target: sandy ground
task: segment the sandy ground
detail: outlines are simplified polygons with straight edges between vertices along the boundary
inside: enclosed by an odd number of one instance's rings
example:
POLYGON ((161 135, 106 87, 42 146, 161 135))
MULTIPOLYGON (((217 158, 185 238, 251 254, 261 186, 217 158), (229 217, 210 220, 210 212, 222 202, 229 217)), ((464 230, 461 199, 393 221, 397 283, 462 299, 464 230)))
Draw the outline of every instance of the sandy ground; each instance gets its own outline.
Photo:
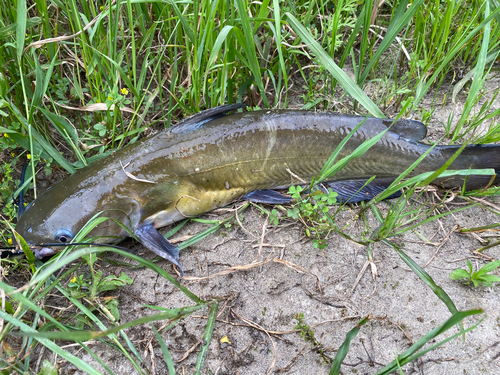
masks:
MULTIPOLYGON (((345 335, 364 316, 371 315, 372 319, 353 341, 342 369, 344 373, 372 374, 394 359, 394 351, 401 353, 422 336, 445 321, 451 315, 446 307, 422 281, 407 267, 394 250, 382 244, 374 246, 374 259, 378 275, 374 280, 369 267, 363 272, 366 261, 366 248, 335 235, 331 236, 324 252, 315 249, 305 236, 301 224, 290 224, 286 222, 277 227, 266 225, 261 260, 277 258, 295 264, 292 268, 279 261, 270 261, 262 266, 199 282, 183 283, 203 299, 223 297, 203 374, 264 374, 269 370, 292 374, 328 374, 330 369, 318 351, 322 349, 326 357, 333 358, 345 335), (298 312, 304 314, 304 322, 311 327, 320 346, 313 349, 294 329, 298 312), (219 342, 226 335, 230 343, 219 342)), ((407 374, 500 374, 500 324, 499 286, 475 289, 449 279, 448 274, 457 267, 463 267, 467 257, 476 265, 481 265, 490 257, 499 259, 500 248, 487 249, 483 258, 472 251, 482 246, 473 236, 455 233, 454 226, 473 227, 498 221, 497 215, 479 207, 475 207, 419 228, 413 232, 395 239, 406 253, 422 266, 449 295, 459 310, 482 308, 485 313, 480 326, 467 335, 465 343, 459 337, 404 368, 407 374), (433 244, 422 245, 422 236, 431 240, 433 244)), ((236 225, 218 232, 180 256, 188 277, 213 275, 231 266, 250 264, 258 255, 258 246, 266 220, 256 208, 245 211, 243 229, 236 225)), ((173 308, 192 304, 183 294, 148 270, 132 272, 125 270, 135 280, 133 285, 120 290, 122 323, 153 312, 141 305, 150 304, 173 308)), ((202 339, 208 311, 201 311, 183 321, 162 336, 177 361, 202 339)), ((144 349, 152 341, 156 373, 161 374, 166 372, 161 352, 152 332, 148 327, 130 329, 127 334, 144 349)), ((107 347, 97 345, 92 349, 120 374, 134 373, 127 362, 111 353, 107 347)), ((375 219, 368 214, 367 226, 355 218, 356 208, 341 212, 339 220, 352 224, 352 233, 378 226, 375 219)), ((177 365, 177 374, 193 373, 197 351, 195 350, 177 365)), ((203 226, 194 223, 183 230, 180 236, 198 232, 203 226)), ((389 206, 387 202, 378 205, 383 213, 389 206)), ((465 321, 467 327, 480 319, 472 318, 465 321)), ((151 370, 151 353, 147 351, 146 360, 151 370)), ((162 262, 163 267, 170 271, 172 266, 162 262)), ((120 270, 112 269, 113 273, 118 274, 120 270)))
MULTIPOLYGON (((183 284, 203 299, 222 298, 203 374, 264 374, 268 372, 291 374, 328 374, 331 368, 324 360, 333 357, 347 334, 363 316, 372 317, 352 342, 350 351, 342 367, 342 374, 373 374, 394 359, 394 352, 401 353, 425 334, 446 321, 451 315, 444 303, 406 265, 392 248, 377 243, 372 250, 378 277, 374 278, 367 262, 367 248, 333 234, 329 236, 325 251, 314 249, 310 240, 305 236, 302 224, 283 219, 278 227, 269 224, 257 208, 251 207, 244 212, 241 227, 235 222, 181 253, 181 261, 188 277, 203 277, 212 276, 232 266, 247 265, 256 259, 268 262, 260 266, 199 281, 182 280, 183 284), (297 323, 295 315, 303 312, 304 323, 311 327, 318 345, 313 347, 294 329, 297 323), (227 335, 228 343, 219 341, 227 335), (259 244, 263 244, 261 253, 259 258, 259 244)), ((461 338, 454 339, 404 368, 404 374, 500 374, 500 286, 474 288, 449 279, 449 274, 457 268, 464 268, 467 258, 477 267, 500 257, 500 247, 493 247, 480 254, 474 251, 484 245, 474 235, 457 233, 457 228, 471 228, 498 222, 498 213, 491 212, 492 206, 483 205, 470 208, 424 225, 393 240, 445 290, 460 310, 482 308, 485 314, 465 320, 465 327, 470 326, 483 319, 477 328, 466 335, 465 343, 461 338)), ((123 270, 134 279, 134 284, 111 293, 120 297, 121 321, 126 322, 155 312, 142 306, 151 304, 172 308, 193 304, 183 294, 149 270, 123 270)), ((208 311, 202 309, 162 335, 175 361, 178 374, 192 374, 207 320, 208 311)), ((145 326, 130 329, 126 332, 142 350, 149 370, 157 374, 165 374, 167 370, 159 347, 150 328, 145 326)), ((369 235, 379 224, 370 213, 358 219, 359 206, 352 206, 343 210, 337 217, 339 227, 348 226, 346 232, 369 235)), ((127 361, 102 344, 96 344, 92 349, 118 374, 135 373, 127 361)), ((450 110, 464 104, 458 102, 456 107, 449 106, 435 111, 431 125, 430 139, 438 139, 442 133, 440 122, 446 122, 450 110)), ((197 223, 189 223, 175 237, 197 233, 207 227, 197 223)), ((462 207, 464 201, 456 200, 438 208, 443 212, 462 207)), ((497 241, 497 232, 479 233, 486 241, 497 241)), ((382 202, 378 206, 383 214, 387 213, 390 203, 382 202)), ((458 332, 456 326, 433 343, 458 332)), ((105 271, 118 275, 122 270, 109 266, 105 271)), ((62 367, 65 373, 80 374, 67 365, 62 367)), ((173 267, 163 260, 160 265, 171 273, 173 267)), ((419 201, 431 202, 435 197, 424 195, 419 201)), ((88 355, 82 355, 85 360, 98 366, 88 355)), ((487 199, 489 204, 497 205, 494 199, 487 199)))

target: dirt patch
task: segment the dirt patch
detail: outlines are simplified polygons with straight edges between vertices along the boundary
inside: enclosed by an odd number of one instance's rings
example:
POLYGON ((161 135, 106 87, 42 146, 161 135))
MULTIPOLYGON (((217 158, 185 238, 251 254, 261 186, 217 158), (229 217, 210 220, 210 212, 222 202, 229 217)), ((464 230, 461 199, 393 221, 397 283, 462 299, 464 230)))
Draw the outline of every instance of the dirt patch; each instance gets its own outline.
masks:
MULTIPOLYGON (((344 373, 372 374, 394 359, 394 351, 401 353, 422 336, 445 321, 451 314, 443 303, 406 265, 394 250, 381 244, 374 245, 373 256, 378 276, 374 279, 369 267, 362 271, 367 259, 366 248, 335 235, 328 239, 328 246, 323 252, 313 248, 300 224, 285 222, 276 227, 267 226, 260 260, 275 259, 290 262, 270 261, 261 266, 202 281, 182 283, 203 299, 223 297, 203 374, 265 374, 274 365, 271 371, 292 374, 328 374, 330 369, 324 360, 334 357, 346 334, 362 317, 370 315, 372 319, 360 332, 353 342, 343 368, 344 373), (311 346, 296 330, 296 314, 301 314, 313 333, 317 345, 311 346), (310 273, 301 273, 299 267, 306 269, 310 273), (226 336, 228 342, 219 341, 226 336)), ((499 248, 488 249, 483 256, 472 252, 483 245, 471 235, 458 234, 453 228, 479 226, 498 221, 496 214, 477 206, 423 226, 395 240, 405 252, 427 271, 431 276, 449 295, 460 310, 482 307, 486 317, 475 330, 467 334, 466 342, 456 339, 431 352, 406 368, 406 374, 472 374, 495 373, 499 371, 500 301, 498 297, 499 287, 474 289, 448 279, 449 272, 465 265, 466 257, 476 265, 482 265, 491 258, 500 258, 499 248), (429 239, 431 243, 425 245, 423 238, 429 239)), ((236 224, 221 230, 180 254, 187 276, 207 277, 232 266, 250 264, 258 255, 258 244, 266 220, 257 209, 251 208, 244 213, 244 230, 236 224)), ((151 313, 142 305, 151 304, 172 308, 193 304, 185 296, 149 270, 130 271, 126 273, 135 279, 134 284, 120 290, 121 320, 126 322, 151 313)), ((173 329, 161 334, 177 364, 177 373, 192 373, 207 320, 207 310, 185 319, 173 329)), ((126 332, 144 350, 149 369, 153 362, 158 374, 166 372, 160 349, 149 327, 136 328, 126 332), (152 358, 145 345, 151 341, 154 349, 152 358)), ((352 232, 372 230, 378 225, 374 217, 367 215, 365 223, 355 220, 356 206, 339 213, 338 222, 350 223, 352 232)), ((105 354, 109 349, 97 345, 94 349, 118 373, 132 373, 126 362, 105 354)), ((178 236, 200 232, 204 227, 196 222, 185 226, 178 236)), ((378 205, 383 215, 387 212, 389 204, 385 202, 378 205)), ((477 321, 476 317, 466 320, 466 328, 477 321)), ((172 266, 161 260, 160 265, 170 271, 172 266)), ((108 270, 118 275, 121 270, 112 268, 108 270)), ((454 205, 446 205, 442 210, 453 209, 454 205)))

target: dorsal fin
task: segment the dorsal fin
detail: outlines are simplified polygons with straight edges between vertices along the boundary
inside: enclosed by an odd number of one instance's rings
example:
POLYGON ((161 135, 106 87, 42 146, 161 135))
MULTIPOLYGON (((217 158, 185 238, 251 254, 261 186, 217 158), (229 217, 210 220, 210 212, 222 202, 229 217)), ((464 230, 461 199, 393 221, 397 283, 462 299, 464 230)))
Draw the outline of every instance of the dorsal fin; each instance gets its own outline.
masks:
POLYGON ((197 129, 201 127, 206 123, 215 119, 223 116, 229 112, 235 110, 246 107, 246 103, 234 103, 236 104, 224 105, 213 108, 208 109, 185 119, 178 124, 173 127, 172 131, 179 133, 189 132, 197 129))
MULTIPOLYGON (((405 119, 401 119, 394 122, 389 130, 404 138, 416 141, 421 141, 426 137, 427 133, 427 128, 422 122, 414 120, 405 119)), ((392 122, 390 121, 384 120, 384 124, 387 126, 390 126, 392 122)))

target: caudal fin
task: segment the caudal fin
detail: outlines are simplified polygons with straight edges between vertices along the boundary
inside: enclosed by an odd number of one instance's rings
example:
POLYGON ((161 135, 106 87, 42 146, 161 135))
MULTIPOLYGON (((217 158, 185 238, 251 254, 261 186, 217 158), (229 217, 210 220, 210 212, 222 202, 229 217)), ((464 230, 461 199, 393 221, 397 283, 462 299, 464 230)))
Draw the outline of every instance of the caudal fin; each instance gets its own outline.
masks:
MULTIPOLYGON (((494 169, 497 174, 493 184, 500 185, 500 145, 492 144, 485 145, 471 145, 466 147, 450 166, 447 170, 482 169, 494 169)), ((439 186, 446 188, 461 187, 466 179, 466 190, 477 190, 485 187, 491 182, 492 175, 471 175, 469 176, 454 176, 436 179, 433 183, 439 186)), ((459 146, 441 146, 437 148, 445 155, 449 159, 459 148, 459 146)))

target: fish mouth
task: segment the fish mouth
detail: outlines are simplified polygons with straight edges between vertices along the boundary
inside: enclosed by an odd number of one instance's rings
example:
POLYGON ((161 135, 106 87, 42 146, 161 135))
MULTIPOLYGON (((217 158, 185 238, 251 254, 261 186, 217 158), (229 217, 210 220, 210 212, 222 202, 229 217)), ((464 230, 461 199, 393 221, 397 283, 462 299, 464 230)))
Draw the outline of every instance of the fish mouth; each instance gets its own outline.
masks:
POLYGON ((35 247, 33 253, 36 259, 41 260, 45 257, 52 256, 56 254, 58 252, 54 249, 49 247, 35 247))
MULTIPOLYGON (((33 254, 36 259, 41 260, 46 257, 52 256, 58 252, 54 248, 46 247, 37 245, 29 244, 29 247, 33 254)), ((25 253, 20 246, 12 247, 10 251, 2 252, 1 258, 10 258, 22 256, 26 257, 25 253)), ((6 250, 1 250, 4 251, 6 250)))
MULTIPOLYGON (((56 250, 50 247, 35 244, 29 243, 28 244, 30 249, 37 260, 42 260, 43 258, 55 255, 57 252, 56 250)), ((19 247, 13 255, 18 255, 25 254, 23 250, 19 247)))

